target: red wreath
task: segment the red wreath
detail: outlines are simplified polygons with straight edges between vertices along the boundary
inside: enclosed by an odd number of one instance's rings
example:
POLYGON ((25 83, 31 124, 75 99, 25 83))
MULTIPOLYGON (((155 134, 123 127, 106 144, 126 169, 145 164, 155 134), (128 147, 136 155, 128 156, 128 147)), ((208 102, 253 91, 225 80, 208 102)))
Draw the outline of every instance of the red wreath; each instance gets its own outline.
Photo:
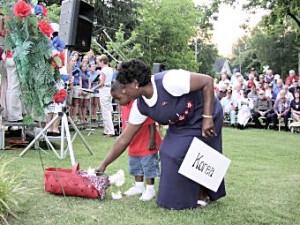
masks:
POLYGON ((38 24, 38 25, 40 32, 49 37, 52 35, 54 31, 50 24, 44 20, 40 20, 38 24))
POLYGON ((40 5, 42 8, 42 12, 43 10, 42 15, 45 17, 49 16, 48 15, 48 11, 46 7, 42 4, 40 5))
POLYGON ((60 90, 54 95, 53 99, 55 103, 63 103, 65 100, 67 96, 67 94, 66 90, 62 89, 60 90))
POLYGON ((17 17, 25 17, 31 15, 31 11, 32 9, 31 5, 28 4, 24 1, 21 0, 15 4, 14 7, 14 15, 17 17))
POLYGON ((52 62, 51 60, 52 65, 55 69, 59 69, 63 67, 64 65, 64 58, 65 60, 64 52, 59 52, 61 53, 57 53, 52 56, 52 62))

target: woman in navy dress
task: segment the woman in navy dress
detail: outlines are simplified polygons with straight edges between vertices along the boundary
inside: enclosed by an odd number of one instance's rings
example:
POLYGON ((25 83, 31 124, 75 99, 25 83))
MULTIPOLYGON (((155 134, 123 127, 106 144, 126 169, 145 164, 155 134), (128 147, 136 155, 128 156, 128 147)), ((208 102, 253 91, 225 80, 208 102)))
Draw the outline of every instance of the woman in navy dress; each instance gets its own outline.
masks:
POLYGON ((113 147, 99 167, 98 171, 104 171, 109 164, 122 154, 141 125, 148 116, 161 124, 170 126, 160 148, 161 168, 161 173, 157 203, 159 206, 170 209, 180 209, 195 208, 198 206, 204 206, 208 198, 214 201, 226 195, 224 182, 223 180, 217 192, 209 190, 178 173, 178 171, 185 156, 194 137, 197 137, 222 154, 222 133, 223 115, 222 108, 217 98, 214 98, 213 79, 206 75, 193 73, 182 70, 173 70, 161 72, 152 76, 149 67, 139 60, 134 60, 123 63, 119 72, 118 81, 123 85, 123 92, 129 97, 136 100, 131 111, 129 122, 125 130, 116 141, 113 147))

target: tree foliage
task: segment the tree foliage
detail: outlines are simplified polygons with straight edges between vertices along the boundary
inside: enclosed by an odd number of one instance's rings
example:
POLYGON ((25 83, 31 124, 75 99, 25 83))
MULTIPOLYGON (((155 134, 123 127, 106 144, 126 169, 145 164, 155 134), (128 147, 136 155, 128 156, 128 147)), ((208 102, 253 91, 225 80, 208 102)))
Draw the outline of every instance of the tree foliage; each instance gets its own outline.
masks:
POLYGON ((234 56, 232 62, 233 66, 237 66, 241 65, 243 71, 249 71, 251 67, 257 67, 262 73, 262 69, 264 65, 269 65, 274 72, 282 75, 286 75, 291 68, 297 70, 298 56, 298 51, 296 47, 299 43, 297 43, 297 32, 292 30, 286 30, 284 26, 278 24, 271 29, 262 21, 251 33, 251 35, 242 38, 238 41, 234 47, 234 56))

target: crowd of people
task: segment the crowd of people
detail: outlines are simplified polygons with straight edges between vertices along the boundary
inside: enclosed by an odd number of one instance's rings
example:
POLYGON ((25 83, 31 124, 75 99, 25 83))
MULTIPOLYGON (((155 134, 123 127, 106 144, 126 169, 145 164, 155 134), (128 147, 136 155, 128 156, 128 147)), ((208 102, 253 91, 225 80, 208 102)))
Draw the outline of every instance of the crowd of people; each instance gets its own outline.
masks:
POLYGON ((255 68, 252 68, 249 74, 245 78, 236 68, 233 72, 233 76, 229 77, 226 72, 222 73, 220 80, 215 79, 215 93, 220 101, 223 108, 224 118, 229 121, 232 127, 236 127, 240 129, 244 129, 250 121, 254 122, 256 128, 260 128, 273 129, 278 130, 279 123, 283 122, 285 130, 288 131, 290 122, 300 122, 300 101, 299 97, 300 87, 300 81, 294 70, 290 70, 288 75, 285 80, 278 74, 274 75, 272 70, 268 69, 265 74, 258 74, 255 68))

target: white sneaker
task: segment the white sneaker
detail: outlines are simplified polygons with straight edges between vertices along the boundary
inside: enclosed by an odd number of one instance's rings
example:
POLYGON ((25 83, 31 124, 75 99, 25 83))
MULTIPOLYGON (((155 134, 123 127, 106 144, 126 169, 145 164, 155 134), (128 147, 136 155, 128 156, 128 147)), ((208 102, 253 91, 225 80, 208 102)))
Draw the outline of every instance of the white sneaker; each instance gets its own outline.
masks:
POLYGON ((146 189, 143 193, 141 197, 139 199, 142 201, 148 201, 155 197, 156 195, 156 193, 154 189, 146 189))
POLYGON ((145 187, 144 186, 140 187, 134 186, 132 187, 125 192, 124 193, 125 195, 130 196, 141 194, 145 191, 145 187))

